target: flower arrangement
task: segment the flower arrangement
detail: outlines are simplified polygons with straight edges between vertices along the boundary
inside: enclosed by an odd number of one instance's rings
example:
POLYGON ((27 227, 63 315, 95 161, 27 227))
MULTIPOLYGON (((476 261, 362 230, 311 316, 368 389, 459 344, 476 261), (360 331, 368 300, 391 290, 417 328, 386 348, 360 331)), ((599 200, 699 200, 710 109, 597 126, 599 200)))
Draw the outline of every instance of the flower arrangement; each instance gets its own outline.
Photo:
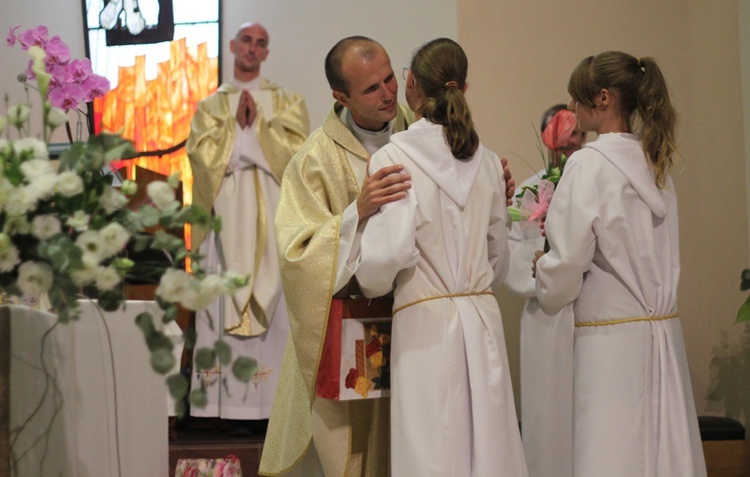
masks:
MULTIPOLYGON (((544 221, 556 187, 562 176, 567 159, 566 152, 570 139, 576 128, 576 119, 574 113, 564 109, 556 112, 542 133, 541 140, 546 147, 546 153, 538 142, 537 147, 544 163, 544 171, 538 184, 524 185, 516 196, 516 206, 508 209, 513 221, 523 222, 527 226, 536 226, 541 227, 544 221)), ((545 252, 548 251, 548 245, 545 240, 545 252)))
POLYGON ((345 387, 349 389, 353 389, 365 399, 368 395, 370 390, 379 389, 390 389, 390 334, 379 332, 377 324, 371 324, 369 327, 369 341, 364 348, 365 358, 367 359, 369 366, 377 372, 377 376, 369 377, 366 372, 362 373, 356 368, 351 368, 345 379, 345 387))
MULTIPOLYGON (((76 319, 79 313, 78 300, 84 287, 94 292, 99 307, 107 312, 117 310, 125 305, 124 281, 127 276, 153 276, 157 284, 156 301, 163 313, 162 322, 174 321, 180 305, 192 311, 204 307, 222 295, 247 284, 247 277, 232 273, 213 275, 205 273, 198 264, 198 257, 186 250, 184 241, 166 230, 182 228, 187 222, 194 226, 220 228, 220 221, 211 217, 209 213, 192 206, 182 207, 174 195, 179 179, 174 175, 165 182, 151 182, 146 192, 151 202, 132 211, 128 207, 129 198, 136 194, 137 184, 125 180, 119 189, 113 186, 113 175, 103 172, 112 160, 135 156, 132 143, 115 134, 104 133, 89 137, 87 142, 75 142, 55 160, 49 159, 48 142, 51 132, 67 120, 66 111, 107 92, 109 84, 106 80, 93 74, 88 60, 71 60, 69 48, 56 36, 49 38, 46 27, 40 26, 16 34, 19 27, 11 28, 6 41, 10 47, 18 44, 33 57, 25 76, 35 79, 42 107, 42 139, 30 137, 28 122, 32 105, 27 92, 25 104, 10 105, 5 101, 6 116, 0 119, 0 167, 0 295, 12 297, 17 303, 49 307, 63 323, 76 319), (137 252, 149 249, 162 252, 167 259, 163 262, 136 263, 124 254, 127 245, 137 252), (187 259, 193 262, 192 274, 186 273, 184 264, 187 259), (159 228, 155 234, 146 233, 146 228, 159 228), (10 137, 14 127, 17 138, 10 137)), ((157 329, 153 316, 145 312, 136 318, 150 351, 153 370, 166 375, 175 364, 172 341, 157 329)), ((232 367, 237 378, 248 383, 258 366, 249 356, 232 359, 230 347, 220 341, 212 348, 197 350, 198 361, 210 368, 217 360, 232 367)), ((177 372, 166 378, 171 395, 175 398, 178 413, 185 412, 182 400, 189 388, 188 380, 177 372)), ((197 406, 205 405, 205 389, 195 389, 190 396, 190 402, 197 406)), ((188 332, 183 338, 191 348, 195 338, 188 332)))

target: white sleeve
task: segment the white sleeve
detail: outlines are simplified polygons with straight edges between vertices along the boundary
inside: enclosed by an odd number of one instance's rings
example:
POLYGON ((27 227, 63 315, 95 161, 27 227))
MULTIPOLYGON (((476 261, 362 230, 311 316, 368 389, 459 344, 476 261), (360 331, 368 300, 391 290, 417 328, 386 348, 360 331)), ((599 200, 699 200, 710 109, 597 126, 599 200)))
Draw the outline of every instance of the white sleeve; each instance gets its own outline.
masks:
MULTIPOLYGON (((494 277, 491 285, 492 291, 497 292, 502 284, 507 274, 509 266, 509 259, 508 230, 507 223, 510 217, 507 211, 506 200, 506 186, 501 167, 496 167, 498 176, 499 184, 493 196, 493 204, 488 231, 488 259, 494 273, 494 277)), ((500 160, 495 156, 492 163, 500 165, 500 160)))
POLYGON ((335 284, 334 289, 337 292, 347 285, 359 266, 360 258, 360 243, 364 224, 358 228, 359 219, 356 200, 346 207, 342 215, 339 232, 339 242, 335 284))
MULTIPOLYGON (((359 285, 364 294, 369 297, 375 297, 385 295, 393 289, 394 281, 399 271, 416 265, 419 258, 419 253, 416 247, 416 230, 418 201, 414 189, 409 189, 404 199, 382 205, 380 210, 367 220, 361 240, 361 258, 356 274, 359 285)), ((383 167, 397 163, 382 150, 371 157, 370 164, 370 173, 373 174, 383 167)))
POLYGON ((590 268, 595 253, 596 239, 594 232, 594 225, 599 216, 598 211, 601 199, 598 194, 595 182, 590 174, 580 166, 584 161, 575 161, 571 158, 553 196, 546 220, 545 227, 551 250, 538 260, 536 275, 536 293, 542 310, 549 315, 554 315, 566 305, 574 301, 579 295, 585 274, 590 268))
POLYGON ((504 282, 505 286, 513 292, 521 297, 528 298, 535 296, 535 281, 532 275, 532 266, 534 254, 538 250, 542 250, 544 246, 544 240, 541 236, 537 227, 526 228, 519 222, 513 222, 508 236, 509 250, 510 248, 509 270, 504 282))

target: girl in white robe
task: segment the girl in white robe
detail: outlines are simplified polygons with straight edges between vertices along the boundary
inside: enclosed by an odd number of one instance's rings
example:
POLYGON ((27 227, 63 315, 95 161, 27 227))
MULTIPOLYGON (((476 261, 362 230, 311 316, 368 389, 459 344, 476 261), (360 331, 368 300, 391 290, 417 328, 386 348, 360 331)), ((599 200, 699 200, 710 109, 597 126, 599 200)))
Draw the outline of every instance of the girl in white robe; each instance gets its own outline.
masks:
POLYGON ((580 130, 598 132, 599 138, 571 156, 549 207, 545 228, 551 249, 546 255, 537 251, 536 272, 537 295, 543 311, 552 314, 573 301, 575 322, 574 369, 574 477, 675 477, 706 476, 705 466, 677 306, 677 291, 680 267, 678 243, 677 201, 669 174, 674 150, 674 113, 662 74, 652 58, 639 59, 620 52, 608 52, 583 60, 573 72, 568 87, 580 130))
POLYGON ((388 165, 403 164, 413 178, 406 199, 383 205, 378 213, 369 218, 363 233, 357 279, 365 294, 374 298, 392 290, 395 282, 391 354, 391 453, 393 477, 429 476, 446 477, 527 476, 512 391, 500 311, 493 292, 501 284, 508 267, 507 221, 503 172, 499 158, 479 143, 464 96, 467 64, 463 49, 451 39, 438 39, 424 45, 413 58, 407 80, 406 97, 419 120, 406 131, 393 135, 390 143, 373 156, 368 167, 371 174, 388 165))

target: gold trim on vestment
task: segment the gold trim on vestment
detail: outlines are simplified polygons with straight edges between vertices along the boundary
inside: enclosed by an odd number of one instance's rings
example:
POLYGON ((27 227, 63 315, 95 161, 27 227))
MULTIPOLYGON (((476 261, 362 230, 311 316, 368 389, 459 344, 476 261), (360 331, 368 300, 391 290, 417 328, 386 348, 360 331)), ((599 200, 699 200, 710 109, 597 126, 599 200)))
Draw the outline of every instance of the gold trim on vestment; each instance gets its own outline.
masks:
POLYGON ((446 298, 451 298, 472 296, 485 295, 494 295, 493 291, 485 291, 481 292, 474 292, 455 294, 450 294, 434 296, 420 299, 406 304, 394 309, 393 312, 394 316, 398 312, 404 309, 414 305, 428 301, 446 298))
POLYGON ((667 315, 654 317, 640 317, 619 319, 607 321, 595 322, 585 322, 575 323, 575 327, 584 327, 601 326, 614 325, 633 322, 646 321, 658 321, 670 319, 675 318, 679 316, 678 314, 667 315))

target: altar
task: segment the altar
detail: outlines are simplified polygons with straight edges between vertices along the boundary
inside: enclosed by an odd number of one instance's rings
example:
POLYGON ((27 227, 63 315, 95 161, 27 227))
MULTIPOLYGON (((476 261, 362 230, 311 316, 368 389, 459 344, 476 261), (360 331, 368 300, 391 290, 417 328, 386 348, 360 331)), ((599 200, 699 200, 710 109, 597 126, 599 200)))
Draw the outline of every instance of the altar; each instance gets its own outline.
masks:
MULTIPOLYGON (((135 323, 135 317, 146 310, 160 317, 158 306, 150 301, 127 301, 124 310, 104 314, 93 302, 81 301, 81 318, 66 325, 57 324, 55 315, 17 306, 0 306, 0 319, 11 319, 10 404, 10 442, 15 476, 97 477, 162 476, 168 474, 168 392, 163 377, 152 371, 149 353, 142 333, 135 323)), ((177 341, 181 335, 179 327, 173 322, 166 325, 165 333, 177 341)), ((179 364, 180 343, 175 351, 179 364)))

